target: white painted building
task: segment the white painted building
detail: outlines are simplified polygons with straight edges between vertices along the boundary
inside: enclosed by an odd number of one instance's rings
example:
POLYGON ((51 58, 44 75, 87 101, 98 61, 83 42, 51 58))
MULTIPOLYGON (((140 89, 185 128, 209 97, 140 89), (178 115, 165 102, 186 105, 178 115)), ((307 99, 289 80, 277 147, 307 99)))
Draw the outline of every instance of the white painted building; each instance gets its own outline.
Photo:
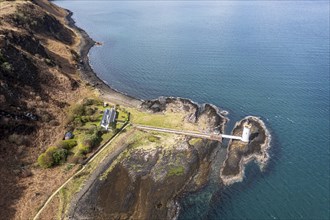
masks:
POLYGON ((245 123, 243 127, 242 138, 241 136, 241 141, 245 142, 249 142, 250 134, 251 125, 247 123, 245 123))
POLYGON ((222 138, 232 139, 236 140, 240 140, 244 142, 249 142, 250 134, 251 125, 247 123, 246 122, 243 126, 243 129, 242 136, 238 136, 228 135, 222 134, 222 138))
POLYGON ((113 108, 109 109, 106 109, 103 115, 101 122, 101 127, 106 128, 104 129, 108 130, 109 124, 115 122, 116 116, 116 110, 113 108))

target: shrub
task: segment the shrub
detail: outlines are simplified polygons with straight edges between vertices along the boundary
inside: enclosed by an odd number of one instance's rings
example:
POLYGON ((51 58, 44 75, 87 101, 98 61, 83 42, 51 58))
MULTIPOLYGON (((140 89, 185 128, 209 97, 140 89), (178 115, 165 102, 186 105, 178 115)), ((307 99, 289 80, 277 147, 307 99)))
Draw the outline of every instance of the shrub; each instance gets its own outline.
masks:
POLYGON ((33 26, 37 26, 38 24, 39 23, 35 20, 31 22, 32 27, 33 26))
POLYGON ((48 113, 43 113, 41 116, 41 121, 44 122, 48 123, 49 122, 52 120, 52 116, 48 113))
POLYGON ((11 135, 8 138, 9 142, 13 143, 17 145, 20 145, 27 144, 27 139, 29 138, 25 137, 27 136, 21 135, 15 133, 11 135))
POLYGON ((202 140, 201 138, 191 138, 188 143, 190 144, 188 145, 195 145, 203 141, 202 140))
POLYGON ((184 174, 184 170, 185 170, 183 166, 178 166, 180 167, 173 167, 169 170, 167 175, 170 176, 179 176, 183 174, 184 174))
POLYGON ((89 121, 89 116, 81 116, 80 119, 82 123, 90 122, 89 121))
POLYGON ((76 116, 80 116, 84 115, 85 111, 85 107, 83 105, 79 104, 77 104, 72 110, 72 114, 76 116))
POLYGON ((95 126, 96 127, 90 127, 86 133, 89 134, 93 135, 94 134, 99 135, 100 130, 95 126))
POLYGON ((104 103, 100 100, 94 99, 86 99, 83 101, 83 105, 86 106, 97 105, 101 105, 104 103))
POLYGON ((3 54, 1 48, 0 51, 0 62, 1 64, 7 61, 7 60, 3 54))
POLYGON ((52 146, 47 149, 46 152, 42 153, 38 158, 38 163, 41 167, 45 168, 49 168, 58 164, 65 161, 68 153, 67 149, 59 148, 52 146))
POLYGON ((94 104, 94 99, 86 99, 83 101, 83 105, 85 106, 89 106, 94 104))
POLYGON ((77 141, 73 139, 68 139, 70 140, 64 140, 58 143, 60 144, 56 145, 60 148, 67 149, 65 150, 69 150, 71 149, 77 145, 77 141))
POLYGON ((48 66, 54 66, 54 64, 52 60, 48 58, 47 59, 46 57, 45 62, 48 66))
POLYGON ((82 121, 82 117, 79 116, 79 117, 74 118, 73 123, 74 127, 77 127, 85 125, 84 124, 83 119, 82 121))
POLYGON ((67 171, 71 170, 74 166, 74 164, 67 164, 65 168, 65 171, 67 171))
POLYGON ((49 156, 49 154, 43 153, 38 157, 38 164, 43 168, 48 168, 52 166, 53 164, 53 160, 52 156, 49 156))
POLYGON ((148 139, 148 141, 152 142, 156 142, 160 139, 158 137, 154 136, 149 136, 148 139))
POLYGON ((83 155, 88 153, 92 150, 91 149, 90 147, 85 145, 81 145, 80 147, 79 145, 78 155, 83 155))
POLYGON ((85 114, 88 115, 93 115, 95 113, 95 109, 94 109, 90 107, 89 107, 85 109, 85 114))
POLYGON ((65 161, 67 156, 68 152, 66 149, 58 148, 57 150, 53 152, 52 157, 53 157, 54 165, 56 165, 61 163, 65 161))
POLYGON ((82 141, 82 145, 83 145, 91 149, 92 148, 96 147, 101 141, 101 135, 102 133, 100 129, 101 128, 93 127, 87 131, 85 136, 83 137, 82 141))
POLYGON ((54 164, 53 154, 57 149, 57 147, 50 147, 45 151, 47 152, 42 153, 38 158, 38 163, 41 167, 46 168, 52 167, 54 164))
POLYGON ((82 144, 85 146, 90 147, 88 148, 93 148, 99 144, 101 140, 99 139, 101 139, 98 135, 94 134, 90 135, 91 134, 87 135, 83 138, 83 140, 82 144))
POLYGON ((11 64, 7 62, 3 62, 1 65, 1 69, 4 71, 9 72, 11 72, 12 68, 12 65, 11 64))
POLYGON ((89 120, 90 118, 90 122, 95 122, 99 121, 99 116, 93 115, 94 116, 90 116, 89 120))
POLYGON ((15 12, 14 17, 15 20, 21 24, 23 24, 27 22, 28 21, 28 17, 24 15, 24 13, 20 11, 16 11, 18 12, 15 12))

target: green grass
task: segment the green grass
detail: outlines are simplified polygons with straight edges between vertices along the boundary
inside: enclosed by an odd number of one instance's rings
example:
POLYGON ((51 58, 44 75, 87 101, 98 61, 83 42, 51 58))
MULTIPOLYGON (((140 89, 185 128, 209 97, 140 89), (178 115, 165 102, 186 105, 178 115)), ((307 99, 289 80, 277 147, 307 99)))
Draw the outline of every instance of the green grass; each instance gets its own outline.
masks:
MULTIPOLYGON (((102 140, 100 144, 101 145, 105 143, 107 141, 112 137, 116 134, 115 133, 111 131, 112 132, 109 132, 105 133, 101 136, 102 140)), ((120 129, 122 126, 121 124, 120 129)))
POLYGON ((151 135, 152 136, 148 136, 148 141, 150 142, 154 142, 158 143, 160 139, 159 137, 151 135))
MULTIPOLYGON (((118 123, 112 128, 107 131, 101 129, 100 124, 102 119, 103 113, 105 109, 115 107, 111 105, 104 107, 102 101, 95 99, 89 98, 91 99, 85 99, 75 105, 70 107, 67 112, 68 117, 67 118, 68 131, 73 132, 74 136, 73 140, 77 143, 76 146, 73 146, 67 149, 69 154, 69 160, 74 163, 78 162, 80 160, 89 156, 91 152, 96 149, 100 146, 105 143, 111 138, 126 124, 122 123, 124 122, 118 123), (97 128, 103 131, 98 132, 97 128)), ((122 121, 128 120, 129 113, 123 108, 117 108, 118 115, 122 121)), ((59 141, 59 147, 62 148, 61 141, 59 141)), ((63 135, 67 131, 63 130, 63 135)))
POLYGON ((196 144, 201 142, 203 140, 200 138, 192 138, 189 140, 189 144, 192 145, 196 145, 196 144))
POLYGON ((118 111, 118 115, 117 119, 123 121, 127 121, 128 119, 128 113, 121 110, 116 110, 118 111))
POLYGON ((183 166, 176 166, 178 167, 173 167, 168 171, 167 176, 178 176, 183 175, 185 170, 183 166))
MULTIPOLYGON (((132 147, 133 148, 137 147, 150 146, 157 147, 155 146, 161 142, 161 136, 163 137, 165 136, 161 133, 153 132, 148 132, 136 131, 133 136, 129 139, 127 141, 132 147)), ((165 135, 167 135, 166 133, 165 135)))
MULTIPOLYGON (((132 129, 131 127, 127 127, 125 132, 120 133, 113 141, 102 149, 101 153, 88 164, 82 173, 69 182, 66 187, 62 189, 58 195, 60 200, 59 215, 61 218, 67 209, 69 204, 72 199, 73 195, 83 187, 85 180, 89 178, 92 173, 104 158, 115 151, 118 146, 128 145, 128 147, 123 153, 118 156, 106 172, 101 175, 101 179, 106 178, 107 174, 111 172, 112 168, 124 157, 128 157, 131 150, 137 147, 142 148, 146 150, 157 147, 160 143, 164 147, 172 146, 175 142, 174 136, 172 134, 168 134, 155 132, 144 132, 132 129)), ((158 127, 162 127, 175 129, 194 130, 198 129, 196 125, 184 122, 185 115, 180 113, 152 114, 147 112, 143 112, 133 108, 121 108, 117 108, 118 115, 117 119, 123 121, 128 120, 129 116, 128 112, 131 113, 130 118, 133 123, 158 127)), ((88 107, 97 109, 93 115, 98 120, 93 122, 89 121, 82 123, 79 127, 74 129, 73 133, 75 136, 74 138, 79 144, 70 151, 76 155, 81 147, 81 142, 87 134, 87 130, 92 127, 99 126, 102 118, 103 113, 99 113, 112 106, 104 107, 102 101, 97 104, 94 103, 88 106, 88 107)), ((171 168, 168 172, 167 176, 176 176, 183 175, 185 171, 185 167, 178 165, 171 165, 171 168)), ((101 137, 102 139, 100 145, 103 144, 115 135, 114 131, 103 133, 101 137)), ((125 124, 121 123, 116 123, 116 129, 120 129, 125 124)), ((191 141, 196 144, 199 140, 198 139, 191 141)), ((79 113, 82 112, 78 109, 74 109, 79 113)), ((135 169, 139 169, 138 165, 135 169)))
MULTIPOLYGON (((99 164, 110 154, 116 149, 116 147, 120 145, 125 142, 127 134, 126 132, 123 133, 119 134, 119 136, 114 139, 111 143, 104 147, 103 151, 102 151, 96 156, 94 160, 89 163, 86 166, 85 170, 83 171, 78 175, 73 178, 60 192, 58 196, 60 200, 60 202, 58 212, 58 218, 62 220, 65 213, 69 207, 69 205, 75 193, 79 191, 84 185, 84 183, 90 176, 99 164)), ((131 128, 127 128, 128 132, 131 128)))
POLYGON ((58 219, 62 219, 62 218, 66 211, 69 207, 69 205, 72 199, 74 194, 76 193, 82 188, 83 184, 86 180, 90 173, 88 172, 82 172, 80 175, 75 178, 72 179, 65 187, 61 189, 58 195, 59 200, 58 215, 58 219))
MULTIPOLYGON (((82 142, 88 135, 88 130, 93 128, 100 127, 101 119, 102 121, 103 112, 108 108, 112 108, 113 106, 111 105, 104 107, 102 102, 98 100, 87 101, 90 103, 86 105, 85 104, 86 108, 90 108, 97 109, 94 113, 94 114, 88 116, 88 117, 84 117, 85 110, 81 107, 85 105, 80 104, 70 109, 70 114, 75 114, 71 117, 75 118, 78 117, 86 118, 90 117, 96 119, 95 121, 88 121, 83 123, 78 127, 74 130, 73 134, 75 135, 75 138, 79 144, 73 150, 72 148, 72 152, 76 155, 80 152, 79 151, 84 149, 84 146, 82 146, 82 142)), ((110 130, 106 132, 102 132, 100 145, 104 144, 104 143, 116 134, 116 130, 110 130)), ((122 118, 128 120, 128 113, 124 110, 117 110, 119 113, 119 117, 124 117, 122 118)), ((116 123, 115 129, 117 130, 121 129, 124 125, 123 123, 116 123)))
MULTIPOLYGON (((134 130, 129 136, 125 138, 124 143, 127 144, 127 149, 120 154, 106 171, 101 175, 100 179, 102 180, 106 178, 108 174, 112 171, 116 164, 124 158, 129 157, 130 154, 133 149, 139 147, 143 147, 141 148, 148 146, 149 148, 152 147, 156 147, 156 144, 160 143, 160 138, 157 136, 155 136, 156 134, 152 132, 148 133, 143 132, 138 130, 134 130)), ((122 135, 125 134, 124 132, 122 135)))
POLYGON ((131 122, 134 124, 146 125, 148 126, 159 127, 175 129, 180 130, 185 130, 198 131, 198 126, 194 124, 186 122, 185 123, 185 119, 186 115, 183 113, 173 113, 169 112, 163 113, 151 113, 132 108, 128 108, 128 109, 131 114, 131 122))

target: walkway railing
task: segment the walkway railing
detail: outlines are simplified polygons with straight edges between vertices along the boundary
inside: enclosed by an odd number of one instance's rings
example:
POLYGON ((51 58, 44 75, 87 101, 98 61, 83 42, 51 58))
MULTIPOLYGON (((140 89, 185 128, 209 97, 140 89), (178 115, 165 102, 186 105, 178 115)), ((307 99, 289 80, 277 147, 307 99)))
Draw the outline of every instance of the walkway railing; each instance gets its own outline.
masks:
POLYGON ((201 133, 190 131, 182 131, 173 129, 165 128, 161 128, 149 126, 141 125, 134 124, 133 127, 138 128, 136 129, 155 131, 160 132, 171 133, 173 134, 184 135, 199 138, 208 139, 217 141, 221 142, 222 140, 222 135, 220 134, 213 134, 201 133))

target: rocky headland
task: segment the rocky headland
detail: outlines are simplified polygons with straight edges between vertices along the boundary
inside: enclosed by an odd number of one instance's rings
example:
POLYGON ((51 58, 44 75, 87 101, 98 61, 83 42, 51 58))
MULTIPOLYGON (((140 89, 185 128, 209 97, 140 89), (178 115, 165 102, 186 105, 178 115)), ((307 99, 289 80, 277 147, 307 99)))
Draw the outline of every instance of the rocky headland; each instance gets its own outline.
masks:
MULTIPOLYGON (((159 120, 157 125, 173 128, 184 129, 207 134, 222 133, 228 120, 226 116, 227 112, 219 109, 211 104, 200 105, 188 99, 167 97, 146 101, 136 99, 112 89, 95 74, 89 64, 88 52, 95 43, 86 32, 75 26, 74 22, 71 18, 72 13, 60 8, 45 0, 23 1, 1 1, 0 20, 0 133, 0 159, 2 176, 0 186, 0 206, 4 209, 0 216, 5 219, 31 219, 52 193, 71 176, 75 173, 76 169, 67 171, 61 166, 50 169, 41 169, 35 163, 36 159, 47 147, 63 137, 68 108, 82 98, 96 96, 115 104, 132 108, 138 117, 148 111, 148 123, 163 116, 166 120, 159 120)), ((116 154, 112 153, 105 158, 81 185, 81 190, 75 195, 67 212, 63 211, 59 218, 80 219, 90 218, 95 219, 131 218, 136 219, 171 219, 177 217, 180 209, 178 199, 187 192, 199 190, 208 183, 212 164, 220 142, 174 134, 140 130, 133 126, 127 128, 118 144, 116 154)), ((270 136, 264 123, 256 117, 247 117, 235 125, 233 135, 241 135, 243 124, 248 120, 252 126, 250 142, 246 144, 239 141, 230 141, 227 156, 220 173, 221 180, 227 185, 242 180, 244 173, 244 165, 254 159, 262 168, 267 162, 270 136)), ((56 198, 43 214, 41 219, 57 216, 60 199, 56 198)))
POLYGON ((251 132, 250 139, 248 143, 237 140, 231 140, 228 145, 227 150, 227 156, 222 168, 221 167, 220 176, 222 180, 225 185, 229 185, 235 182, 243 181, 244 175, 244 169, 246 164, 251 161, 255 161, 259 166, 262 171, 267 164, 269 157, 268 150, 270 146, 271 136, 264 123, 260 118, 252 116, 248 116, 235 124, 232 134, 238 136, 242 136, 243 125, 247 123, 251 125, 251 132))
POLYGON ((159 97, 158 99, 143 101, 140 107, 142 109, 154 113, 160 113, 169 112, 173 113, 178 112, 185 114, 185 118, 183 120, 188 123, 197 124, 198 126, 198 130, 205 133, 211 133, 215 132, 219 133, 223 133, 226 124, 228 120, 226 116, 226 111, 221 110, 217 107, 211 104, 206 103, 201 105, 192 101, 193 100, 177 97, 159 97))
MULTIPOLYGON (((180 207, 176 199, 184 193, 199 190, 208 182, 213 159, 220 143, 215 141, 150 131, 144 131, 133 129, 125 142, 127 146, 125 151, 118 156, 115 160, 110 162, 104 161, 102 167, 88 180, 84 187, 74 198, 67 215, 68 219, 120 219, 124 218, 143 219, 172 219, 178 216, 180 207)), ((156 100, 142 102, 141 109, 145 111, 151 111, 155 114, 163 112, 178 112, 186 114, 185 122, 193 124, 197 127, 202 126, 205 132, 221 131, 227 120, 214 106, 206 105, 201 106, 186 99, 178 98, 166 98, 162 97, 156 100)))

